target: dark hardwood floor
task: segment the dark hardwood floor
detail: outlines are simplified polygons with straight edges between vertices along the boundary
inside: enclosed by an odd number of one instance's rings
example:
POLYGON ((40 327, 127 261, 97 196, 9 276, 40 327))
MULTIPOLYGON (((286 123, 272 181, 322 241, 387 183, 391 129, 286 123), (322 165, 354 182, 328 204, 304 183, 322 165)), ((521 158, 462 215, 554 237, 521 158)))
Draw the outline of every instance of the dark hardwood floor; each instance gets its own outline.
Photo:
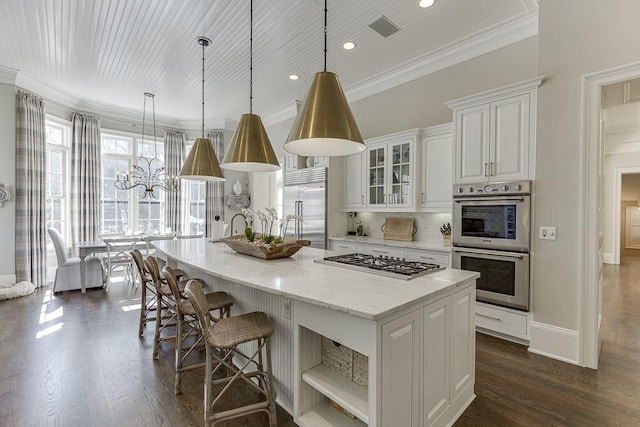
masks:
POLYGON ((527 352, 526 347, 477 333, 475 400, 456 423, 455 427, 470 426, 640 426, 640 258, 628 257, 618 266, 604 265, 603 310, 603 319, 601 327, 601 350, 598 370, 582 368, 527 352))
MULTIPOLYGON (((78 292, 66 292, 52 296, 49 288, 41 288, 28 297, 0 302, 0 426, 202 426, 202 373, 197 371, 186 375, 183 395, 173 395, 173 350, 171 345, 164 346, 157 361, 151 360, 153 324, 149 325, 142 340, 137 337, 138 292, 127 285, 113 284, 109 293, 92 289, 84 295, 78 292)), ((640 258, 630 258, 618 266, 605 265, 603 340, 599 371, 581 368, 526 352, 526 347, 481 334, 477 335, 476 389, 477 398, 458 421, 457 426, 640 426, 640 258)), ((257 414, 220 425, 229 426, 260 426, 268 424, 265 416, 257 414)), ((235 389, 233 395, 225 404, 230 405, 236 400, 244 402, 254 398, 249 389, 235 389)), ((278 418, 280 426, 294 426, 290 416, 279 407, 278 418)))

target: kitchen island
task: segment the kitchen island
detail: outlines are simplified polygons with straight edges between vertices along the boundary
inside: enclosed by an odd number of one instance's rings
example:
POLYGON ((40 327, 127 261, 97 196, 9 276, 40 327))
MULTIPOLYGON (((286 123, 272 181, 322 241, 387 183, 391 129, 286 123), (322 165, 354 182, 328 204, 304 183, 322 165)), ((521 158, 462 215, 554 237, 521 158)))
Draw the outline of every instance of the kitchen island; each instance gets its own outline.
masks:
POLYGON ((293 415, 297 424, 303 426, 328 425, 419 426, 451 424, 474 398, 475 354, 474 322, 475 280, 479 275, 474 272, 446 269, 407 281, 320 264, 313 261, 336 253, 306 247, 290 258, 267 261, 235 253, 223 243, 208 243, 205 238, 154 242, 159 257, 166 259, 169 265, 182 268, 188 275, 204 279, 208 291, 221 290, 229 292, 235 302, 231 315, 257 310, 267 312, 276 330, 272 339, 274 373, 279 403, 293 415), (366 379, 354 382, 345 372, 339 373, 323 362, 326 351, 322 346, 327 340, 364 358, 366 379), (346 409, 355 420, 328 405, 329 399, 346 409))

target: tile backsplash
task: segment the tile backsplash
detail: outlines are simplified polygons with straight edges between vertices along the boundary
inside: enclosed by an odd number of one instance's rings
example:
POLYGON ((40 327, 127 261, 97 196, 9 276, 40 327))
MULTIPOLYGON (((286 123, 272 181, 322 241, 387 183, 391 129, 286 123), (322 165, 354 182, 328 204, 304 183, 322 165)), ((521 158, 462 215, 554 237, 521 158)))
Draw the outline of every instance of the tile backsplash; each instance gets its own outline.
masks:
MULTIPOLYGON (((364 226, 364 233, 373 238, 383 238, 384 234, 381 228, 387 217, 414 218, 417 231, 412 240, 428 243, 441 243, 442 239, 440 228, 442 224, 451 222, 451 213, 402 213, 388 212, 384 213, 374 212, 358 212, 356 219, 361 220, 364 226)), ((347 214, 345 214, 345 225, 347 222, 347 214)))

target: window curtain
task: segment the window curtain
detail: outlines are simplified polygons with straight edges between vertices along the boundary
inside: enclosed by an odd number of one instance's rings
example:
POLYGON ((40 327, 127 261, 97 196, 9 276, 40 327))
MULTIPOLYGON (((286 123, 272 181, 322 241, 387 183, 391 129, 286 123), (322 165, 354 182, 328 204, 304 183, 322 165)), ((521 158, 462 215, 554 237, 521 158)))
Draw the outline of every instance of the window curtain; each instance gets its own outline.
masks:
POLYGON ((46 184, 45 175, 46 137, 44 103, 42 99, 25 91, 19 90, 16 99, 16 223, 15 238, 16 252, 15 256, 17 281, 30 281, 37 287, 46 285, 46 184))
POLYGON ((100 122, 98 117, 74 113, 72 117, 71 164, 71 190, 70 194, 71 210, 71 229, 74 252, 79 241, 92 241, 99 240, 100 220, 101 168, 101 145, 100 122))
MULTIPOLYGON (((165 132, 164 144, 165 162, 165 171, 167 177, 178 177, 184 161, 185 141, 185 133, 179 131, 169 130, 165 132)), ((183 225, 183 216, 184 212, 183 205, 183 190, 179 191, 170 191, 166 192, 165 225, 171 228, 173 232, 182 233, 183 225)))
MULTIPOLYGON (((208 181, 206 184, 206 194, 205 209, 206 213, 205 224, 205 232, 207 237, 212 237, 212 225, 215 219, 215 216, 220 216, 220 220, 224 220, 224 181, 220 182, 212 182, 208 181)), ((206 132, 206 137, 212 141, 214 151, 219 162, 224 156, 224 132, 220 130, 211 130, 206 132)))

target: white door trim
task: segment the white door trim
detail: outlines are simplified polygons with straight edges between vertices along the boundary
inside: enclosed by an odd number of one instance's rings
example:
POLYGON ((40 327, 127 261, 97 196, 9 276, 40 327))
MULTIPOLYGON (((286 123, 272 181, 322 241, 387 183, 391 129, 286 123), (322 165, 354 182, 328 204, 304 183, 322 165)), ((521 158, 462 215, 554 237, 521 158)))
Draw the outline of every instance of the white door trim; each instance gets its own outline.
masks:
POLYGON ((620 264, 620 244, 621 240, 620 217, 622 212, 621 207, 621 195, 622 175, 631 174, 636 174, 640 173, 640 167, 626 167, 624 168, 615 168, 614 190, 614 246, 613 250, 614 258, 614 264, 620 264))
POLYGON ((600 234, 598 206, 600 187, 598 177, 598 172, 604 160, 599 150, 599 127, 601 104, 601 90, 602 86, 640 77, 640 62, 629 64, 583 75, 582 80, 582 117, 580 159, 581 157, 580 204, 579 225, 580 229, 579 246, 583 249, 580 255, 578 283, 582 284, 579 288, 579 361, 579 365, 597 369, 599 342, 598 344, 600 298, 599 293, 600 269, 600 234))

